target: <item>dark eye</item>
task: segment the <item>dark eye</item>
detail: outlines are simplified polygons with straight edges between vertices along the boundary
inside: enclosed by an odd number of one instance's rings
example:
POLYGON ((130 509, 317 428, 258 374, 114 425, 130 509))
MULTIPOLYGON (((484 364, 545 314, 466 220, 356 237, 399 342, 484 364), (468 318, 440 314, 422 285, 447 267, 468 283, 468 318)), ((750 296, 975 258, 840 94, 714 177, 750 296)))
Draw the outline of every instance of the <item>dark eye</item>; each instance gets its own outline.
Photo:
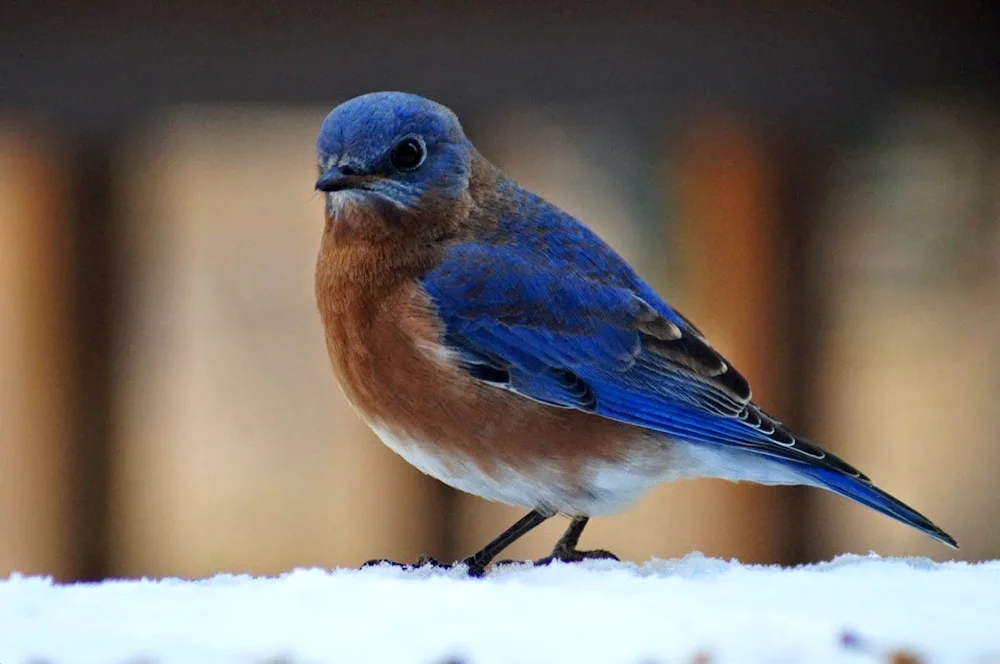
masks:
POLYGON ((426 152, 423 143, 418 139, 414 137, 408 137, 403 139, 394 147, 390 157, 391 162, 394 167, 401 171, 412 171, 419 167, 423 162, 426 156, 426 152))

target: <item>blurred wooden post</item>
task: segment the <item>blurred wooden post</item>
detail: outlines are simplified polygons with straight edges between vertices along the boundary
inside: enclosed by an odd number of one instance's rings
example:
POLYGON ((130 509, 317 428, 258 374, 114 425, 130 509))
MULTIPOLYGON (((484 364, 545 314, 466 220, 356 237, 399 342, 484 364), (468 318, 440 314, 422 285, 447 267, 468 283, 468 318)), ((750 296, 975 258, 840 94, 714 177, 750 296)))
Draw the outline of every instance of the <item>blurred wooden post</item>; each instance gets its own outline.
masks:
POLYGON ((375 556, 411 560, 424 551, 440 554, 435 510, 436 486, 378 442, 342 397, 332 377, 314 297, 313 272, 323 224, 321 198, 313 192, 315 135, 323 116, 319 111, 192 110, 161 115, 128 149, 118 171, 128 205, 120 251, 125 259, 127 324, 119 364, 116 512, 117 570, 129 574, 206 575, 220 570, 273 573, 304 565, 356 565, 375 556))
POLYGON ((72 346, 67 314, 69 242, 66 218, 68 183, 50 145, 37 137, 10 127, 0 127, 0 578, 11 572, 50 574, 66 580, 74 574, 69 517, 69 494, 72 481, 67 443, 71 418, 69 350, 72 346))
POLYGON ((878 485, 924 514, 957 539, 962 548, 958 553, 887 517, 833 496, 819 496, 814 513, 825 529, 812 548, 816 557, 873 550, 884 555, 925 555, 940 558, 988 559, 1000 555, 1000 490, 1000 448, 996 424, 1000 402, 1000 117, 936 101, 899 107, 871 129, 872 142, 843 156, 836 175, 813 263, 824 266, 822 276, 828 307, 819 362, 818 428, 826 444, 867 473, 878 485))

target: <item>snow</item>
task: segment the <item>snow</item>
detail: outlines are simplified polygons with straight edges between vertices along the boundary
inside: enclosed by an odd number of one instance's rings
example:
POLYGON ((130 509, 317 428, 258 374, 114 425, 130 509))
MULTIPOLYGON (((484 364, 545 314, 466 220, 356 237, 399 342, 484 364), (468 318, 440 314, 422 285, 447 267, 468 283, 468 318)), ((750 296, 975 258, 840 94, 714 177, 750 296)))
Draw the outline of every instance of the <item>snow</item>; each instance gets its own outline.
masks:
POLYGON ((349 662, 434 663, 587 662, 643 664, 658 662, 886 662, 900 648, 930 662, 1000 662, 1000 561, 981 563, 935 563, 928 560, 843 556, 831 562, 793 568, 752 566, 691 554, 680 560, 654 560, 641 565, 603 561, 535 568, 519 566, 496 569, 483 579, 467 579, 460 570, 402 570, 386 566, 356 570, 299 569, 277 577, 222 575, 202 580, 127 580, 61 586, 46 578, 15 576, 0 581, 0 663, 139 662, 349 662))

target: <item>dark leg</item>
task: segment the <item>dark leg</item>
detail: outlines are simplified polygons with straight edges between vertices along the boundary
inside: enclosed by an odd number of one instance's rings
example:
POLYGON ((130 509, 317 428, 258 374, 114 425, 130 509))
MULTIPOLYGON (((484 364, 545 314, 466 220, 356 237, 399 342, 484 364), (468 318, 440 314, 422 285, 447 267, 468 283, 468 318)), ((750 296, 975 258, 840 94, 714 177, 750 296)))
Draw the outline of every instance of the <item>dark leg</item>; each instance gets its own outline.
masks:
POLYGON ((502 551, 521 537, 548 519, 549 517, 536 509, 529 513, 502 533, 478 552, 462 561, 468 565, 470 576, 482 576, 486 566, 502 551))
MULTIPOLYGON (((467 564, 469 576, 480 577, 485 573, 485 569, 500 552, 522 536, 548 519, 550 515, 545 514, 536 509, 527 514, 489 543, 478 552, 455 564, 467 564)), ((426 556, 420 556, 413 567, 432 565, 437 567, 450 568, 454 564, 444 564, 426 556)), ((391 561, 379 559, 366 562, 362 567, 372 566, 385 562, 403 567, 410 567, 391 561)))
POLYGON ((548 556, 535 561, 535 565, 546 565, 554 561, 569 562, 576 562, 587 559, 603 559, 618 560, 617 556, 604 549, 583 551, 576 549, 582 533, 589 520, 589 517, 574 517, 564 534, 557 543, 552 553, 548 556))
MULTIPOLYGON (((589 517, 574 517, 564 534, 559 540, 550 555, 533 561, 534 565, 539 566, 548 565, 554 561, 567 562, 577 562, 587 559, 599 559, 620 560, 612 553, 604 549, 582 551, 577 548, 582 532, 589 521, 589 517)), ((512 560, 502 560, 495 564, 500 565, 516 565, 522 561, 512 560)))

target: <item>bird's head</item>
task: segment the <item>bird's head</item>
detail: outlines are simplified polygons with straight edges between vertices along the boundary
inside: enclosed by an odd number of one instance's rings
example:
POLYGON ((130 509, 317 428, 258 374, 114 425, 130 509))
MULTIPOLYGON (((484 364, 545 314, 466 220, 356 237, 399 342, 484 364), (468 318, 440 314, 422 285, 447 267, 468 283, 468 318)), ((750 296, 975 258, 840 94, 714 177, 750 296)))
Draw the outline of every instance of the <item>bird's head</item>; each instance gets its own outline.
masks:
POLYGON ((382 210, 384 216, 408 216, 423 211, 437 211, 467 197, 473 150, 455 114, 442 105, 416 95, 397 92, 376 92, 353 98, 336 107, 323 122, 317 142, 320 175, 315 188, 326 193, 328 216, 335 221, 353 209, 382 210))

